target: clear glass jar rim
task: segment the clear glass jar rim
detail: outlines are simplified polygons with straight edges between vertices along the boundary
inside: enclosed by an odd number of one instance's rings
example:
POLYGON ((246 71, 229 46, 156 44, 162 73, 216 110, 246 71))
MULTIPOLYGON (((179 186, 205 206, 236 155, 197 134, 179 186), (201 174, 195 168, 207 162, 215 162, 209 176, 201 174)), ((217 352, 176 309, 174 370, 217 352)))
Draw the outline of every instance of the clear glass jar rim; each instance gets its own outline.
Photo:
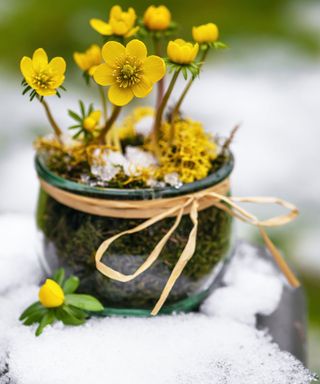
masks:
POLYGON ((222 165, 219 169, 205 178, 194 182, 185 184, 179 188, 174 187, 134 189, 124 189, 95 187, 84 184, 78 183, 74 181, 68 180, 50 171, 45 164, 43 157, 36 155, 35 160, 35 166, 38 176, 49 184, 61 189, 78 194, 116 200, 148 200, 153 199, 175 197, 199 191, 213 186, 221 182, 230 176, 234 167, 234 157, 231 151, 228 155, 228 161, 222 165))

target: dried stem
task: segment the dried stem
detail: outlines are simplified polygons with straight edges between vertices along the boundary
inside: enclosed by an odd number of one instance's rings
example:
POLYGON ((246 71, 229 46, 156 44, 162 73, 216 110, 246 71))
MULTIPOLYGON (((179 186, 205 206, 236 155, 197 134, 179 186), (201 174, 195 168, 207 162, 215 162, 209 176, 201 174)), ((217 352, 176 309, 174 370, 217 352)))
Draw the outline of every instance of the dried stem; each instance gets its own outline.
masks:
MULTIPOLYGON (((164 95, 165 80, 164 76, 157 84, 157 90, 156 109, 158 109, 159 108, 164 95)), ((154 51, 157 56, 161 56, 161 49, 160 42, 158 38, 154 36, 153 38, 154 50, 154 51)))
POLYGON ((41 104, 43 105, 48 119, 55 133, 60 142, 60 136, 62 135, 62 131, 61 130, 54 119, 48 104, 47 103, 43 98, 41 101, 40 99, 41 104))
POLYGON ((163 114, 166 106, 171 95, 181 70, 181 68, 174 73, 168 88, 165 94, 157 111, 154 124, 152 135, 152 145, 157 155, 159 151, 158 148, 158 142, 160 129, 162 122, 163 114))
POLYGON ((232 130, 229 136, 224 143, 222 149, 222 153, 223 153, 229 149, 231 144, 234 140, 235 136, 239 129, 241 125, 242 124, 237 124, 232 130))
POLYGON ((107 101, 104 89, 101 85, 98 86, 101 99, 102 106, 103 110, 103 114, 105 122, 107 121, 107 101))
POLYGON ((118 117, 120 113, 121 109, 122 108, 118 106, 114 106, 113 111, 110 117, 107 121, 103 129, 102 129, 98 138, 99 143, 102 144, 104 143, 106 134, 107 134, 110 129, 118 117))

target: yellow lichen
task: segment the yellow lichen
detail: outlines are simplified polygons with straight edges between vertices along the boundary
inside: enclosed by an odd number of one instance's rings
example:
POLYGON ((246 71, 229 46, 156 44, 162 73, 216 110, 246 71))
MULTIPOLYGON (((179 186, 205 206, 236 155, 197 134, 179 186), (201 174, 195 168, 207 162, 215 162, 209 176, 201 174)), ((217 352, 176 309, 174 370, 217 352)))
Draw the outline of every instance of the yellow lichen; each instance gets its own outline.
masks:
POLYGON ((161 132, 161 136, 159 144, 160 148, 160 166, 157 177, 162 178, 167 174, 177 172, 182 183, 188 183, 205 178, 208 174, 212 166, 212 162, 217 156, 217 145, 209 134, 206 133, 201 123, 188 119, 175 121, 172 126, 167 122, 162 125, 161 132), (173 129, 174 135, 171 141, 171 133, 173 129))

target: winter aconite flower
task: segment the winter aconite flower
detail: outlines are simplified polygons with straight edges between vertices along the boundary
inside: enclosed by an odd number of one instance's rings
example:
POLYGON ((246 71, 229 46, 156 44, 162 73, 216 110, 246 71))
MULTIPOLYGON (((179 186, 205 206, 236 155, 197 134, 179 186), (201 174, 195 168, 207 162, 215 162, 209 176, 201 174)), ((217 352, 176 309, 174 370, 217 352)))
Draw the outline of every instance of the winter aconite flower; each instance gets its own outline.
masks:
POLYGON ((219 37, 219 31, 217 26, 213 23, 208 23, 208 24, 197 26, 199 27, 193 27, 192 31, 193 39, 197 42, 201 44, 206 43, 211 43, 217 41, 219 37))
POLYGON ((128 104, 134 97, 142 98, 148 95, 152 89, 153 85, 165 76, 166 67, 163 59, 155 55, 147 56, 147 49, 144 43, 136 39, 129 42, 126 47, 117 42, 111 41, 106 43, 102 49, 102 55, 106 63, 100 65, 94 73, 94 78, 97 83, 104 86, 110 86, 108 93, 108 97, 113 104, 117 106, 122 106, 128 104))
POLYGON ((84 119, 83 124, 84 129, 88 131, 89 132, 94 132, 98 125, 101 118, 101 111, 97 110, 90 113, 89 116, 84 119))
POLYGON ((75 52, 73 56, 76 63, 81 70, 88 73, 92 76, 94 72, 98 65, 100 65, 102 62, 101 48, 98 45, 94 44, 88 49, 83 53, 75 52))
POLYGON ((80 109, 80 113, 70 110, 68 112, 69 116, 77 123, 69 128, 69 129, 74 131, 73 139, 84 139, 84 143, 89 143, 95 136, 95 134, 99 128, 100 130, 99 124, 102 114, 100 110, 95 110, 93 104, 90 104, 88 108, 86 108, 84 103, 80 99, 79 103, 80 109))
POLYGON ((102 35, 107 36, 114 35, 118 36, 129 37, 135 34, 140 27, 135 27, 136 14, 133 8, 129 8, 127 12, 124 12, 120 6, 117 5, 112 7, 110 13, 108 22, 98 19, 91 19, 90 24, 92 28, 102 35))
POLYGON ((167 52, 169 58, 171 62, 178 64, 188 64, 192 63, 195 59, 198 53, 199 47, 198 43, 194 44, 187 42, 182 39, 177 39, 168 43, 167 52))
POLYGON ((150 30, 157 31, 165 30, 166 29, 170 26, 171 20, 171 14, 167 7, 163 6, 161 6, 157 7, 152 5, 148 7, 144 14, 143 21, 144 25, 150 30))
POLYGON ((57 93, 57 89, 63 84, 65 77, 66 65, 65 60, 61 57, 55 57, 48 63, 48 57, 44 49, 40 48, 34 52, 32 59, 29 57, 23 57, 20 63, 20 68, 25 80, 30 87, 36 91, 39 96, 47 96, 54 95, 57 93))
POLYGON ((41 287, 39 291, 39 299, 42 305, 47 308, 53 308, 61 306, 64 302, 65 297, 62 289, 59 284, 57 284, 54 280, 50 279, 47 279, 46 281, 41 287))
POLYGON ((64 269, 59 269, 54 274, 52 279, 48 279, 41 287, 39 291, 39 301, 32 304, 24 310, 19 319, 27 326, 38 324, 35 334, 39 336, 47 326, 52 324, 56 321, 62 321, 64 325, 72 326, 78 326, 84 323, 89 316, 89 312, 100 312, 104 309, 102 304, 96 299, 89 295, 75 293, 79 286, 80 282, 76 276, 71 276, 65 279, 65 273, 64 269))

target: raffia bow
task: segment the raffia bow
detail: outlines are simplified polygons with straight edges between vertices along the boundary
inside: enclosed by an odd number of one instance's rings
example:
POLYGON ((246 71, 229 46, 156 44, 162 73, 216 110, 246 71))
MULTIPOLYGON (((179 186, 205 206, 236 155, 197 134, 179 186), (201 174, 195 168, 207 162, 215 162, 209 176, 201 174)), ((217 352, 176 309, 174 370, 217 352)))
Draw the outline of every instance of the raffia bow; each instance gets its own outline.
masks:
POLYGON ((158 301, 152 311, 151 315, 157 315, 165 302, 175 283, 194 254, 196 246, 198 223, 198 212, 212 206, 217 208, 242 221, 257 227, 267 247, 280 269, 292 287, 297 287, 301 285, 282 256, 267 234, 265 228, 285 225, 298 216, 298 209, 292 204, 282 199, 271 197, 232 197, 226 196, 229 190, 229 179, 210 188, 195 193, 172 198, 138 201, 109 200, 77 195, 52 186, 44 181, 40 180, 42 188, 57 201, 67 206, 87 213, 105 216, 123 218, 148 218, 145 222, 133 228, 117 234, 104 241, 99 247, 95 254, 96 268, 107 277, 122 282, 128 282, 134 279, 150 268, 158 258, 163 248, 180 223, 183 214, 189 214, 193 225, 186 244, 164 288, 158 301), (112 243, 122 236, 137 233, 168 217, 176 217, 175 222, 138 269, 132 274, 127 275, 113 269, 101 261, 104 254, 112 243), (237 203, 273 204, 281 206, 289 210, 289 213, 264 220, 260 220, 237 203))

